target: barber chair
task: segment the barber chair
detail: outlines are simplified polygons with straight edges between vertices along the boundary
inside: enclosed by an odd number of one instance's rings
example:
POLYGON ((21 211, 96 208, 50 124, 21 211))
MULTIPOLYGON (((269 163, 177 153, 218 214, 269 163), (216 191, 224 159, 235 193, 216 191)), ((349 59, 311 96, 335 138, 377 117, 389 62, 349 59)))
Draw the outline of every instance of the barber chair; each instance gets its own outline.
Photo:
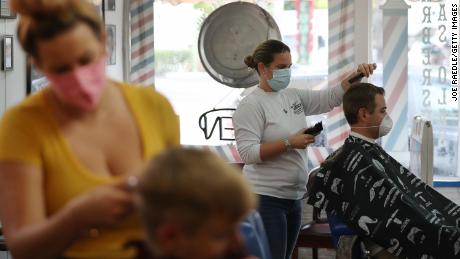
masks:
POLYGON ((333 241, 335 247, 338 247, 340 237, 343 236, 352 236, 357 234, 345 224, 337 215, 333 214, 328 214, 327 217, 329 225, 331 232, 331 234, 333 241))
POLYGON ((337 252, 336 259, 357 259, 370 258, 370 252, 365 248, 364 244, 357 234, 343 222, 341 218, 334 214, 328 214, 327 218, 331 232, 333 242, 337 252))
POLYGON ((262 259, 272 259, 271 255, 267 237, 263 224, 262 220, 258 212, 256 211, 249 216, 242 222, 240 226, 240 230, 244 238, 246 247, 250 255, 262 259))
MULTIPOLYGON (((411 132, 409 136, 409 149, 410 153, 409 170, 414 174, 418 176, 422 181, 431 186, 433 186, 433 158, 434 154, 433 141, 433 129, 430 121, 420 116, 415 116, 412 122, 411 132)), ((447 155, 443 156, 445 157, 440 157, 440 159, 447 159, 447 155)), ((445 160, 446 164, 450 164, 448 160, 445 160)))
MULTIPOLYGON (((313 208, 312 221, 306 224, 302 225, 294 250, 292 257, 294 259, 298 259, 298 248, 312 248, 312 259, 318 259, 318 248, 326 248, 333 249, 335 248, 332 237, 330 228, 326 217, 321 218, 321 212, 318 208, 313 208)), ((310 171, 309 177, 307 185, 307 189, 311 189, 309 187, 313 185, 316 174, 320 171, 318 166, 310 171)))
MULTIPOLYGON (((312 248, 312 259, 318 259, 318 249, 322 248, 337 249, 337 258, 357 259, 368 258, 368 253, 362 243, 356 235, 356 233, 352 230, 335 214, 328 214, 326 218, 321 218, 320 210, 314 207, 313 210, 313 220, 310 222, 302 226, 299 235, 292 258, 297 259, 298 257, 298 248, 312 248)), ((319 167, 310 170, 309 178, 307 185, 307 189, 310 189, 314 182, 316 175, 319 171, 319 167)))
POLYGON ((321 218, 320 213, 318 209, 314 208, 313 211, 313 220, 306 224, 302 225, 294 250, 292 257, 294 259, 298 259, 298 248, 312 248, 312 259, 318 259, 318 249, 321 248, 335 249, 330 229, 326 218, 321 218))

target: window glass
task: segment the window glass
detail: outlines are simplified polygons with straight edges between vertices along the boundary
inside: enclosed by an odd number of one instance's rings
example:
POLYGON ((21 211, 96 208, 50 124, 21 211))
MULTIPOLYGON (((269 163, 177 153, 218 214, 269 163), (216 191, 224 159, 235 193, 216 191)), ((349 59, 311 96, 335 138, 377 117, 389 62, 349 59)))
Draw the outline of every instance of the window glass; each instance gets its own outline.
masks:
MULTIPOLYGON (((410 127, 413 116, 420 115, 431 121, 433 126, 434 152, 433 168, 435 180, 457 180, 458 142, 458 104, 451 99, 449 61, 450 48, 449 17, 450 8, 449 1, 439 0, 440 1, 400 0, 409 5, 407 22, 408 30, 407 40, 408 60, 408 84, 407 113, 410 127)), ((385 44, 392 39, 383 39, 383 29, 385 25, 383 17, 383 6, 386 0, 373 0, 372 58, 381 66, 383 62, 383 51, 385 44)), ((371 79, 372 83, 383 87, 383 80, 381 74, 371 79)), ((407 158, 409 154, 402 154, 401 157, 407 158)), ((386 99, 390 98, 387 93, 386 99)))
MULTIPOLYGON (((167 1, 155 1, 154 6, 155 14, 154 18, 155 28, 155 88, 169 98, 180 118, 181 126, 181 143, 187 145, 220 145, 230 143, 228 139, 233 139, 232 123, 230 118, 232 114, 231 110, 220 110, 206 114, 207 122, 207 132, 203 131, 200 127, 199 119, 202 114, 213 109, 221 109, 236 108, 241 98, 249 93, 254 87, 246 90, 230 88, 217 82, 208 75, 200 63, 197 47, 199 33, 201 24, 212 11, 228 2, 220 1, 212 1, 200 2, 195 4, 186 2, 174 5, 167 1), (218 127, 222 126, 222 133, 218 127)), ((271 14, 279 26, 283 41, 290 47, 293 60, 292 82, 290 87, 309 88, 319 88, 327 86, 327 67, 328 37, 328 13, 326 0, 304 1, 291 1, 275 0, 273 1, 255 1, 259 5, 271 14)), ((311 117, 311 123, 322 118, 311 117)), ((200 126, 204 124, 203 117, 200 126)))

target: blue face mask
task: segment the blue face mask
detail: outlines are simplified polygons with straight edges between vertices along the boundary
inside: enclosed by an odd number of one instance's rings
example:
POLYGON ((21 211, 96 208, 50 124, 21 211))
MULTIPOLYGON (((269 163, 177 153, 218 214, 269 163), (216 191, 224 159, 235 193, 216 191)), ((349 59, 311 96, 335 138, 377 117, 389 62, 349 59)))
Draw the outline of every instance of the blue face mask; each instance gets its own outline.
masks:
POLYGON ((290 81, 291 74, 291 70, 290 68, 286 68, 284 69, 279 69, 273 70, 273 78, 267 81, 272 90, 276 92, 286 88, 289 85, 290 81))

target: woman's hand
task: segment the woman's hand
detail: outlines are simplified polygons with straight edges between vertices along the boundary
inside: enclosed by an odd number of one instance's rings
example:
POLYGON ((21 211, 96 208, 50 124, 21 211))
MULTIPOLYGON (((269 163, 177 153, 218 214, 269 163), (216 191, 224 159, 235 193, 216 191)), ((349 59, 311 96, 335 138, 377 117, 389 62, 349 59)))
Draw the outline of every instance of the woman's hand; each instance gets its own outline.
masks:
POLYGON ((289 137, 288 140, 292 148, 299 149, 304 149, 310 144, 315 142, 315 137, 311 135, 307 134, 304 134, 304 131, 307 129, 305 128, 303 129, 302 129, 295 134, 289 137))
MULTIPOLYGON (((283 154, 287 151, 285 139, 281 140, 282 139, 268 143, 264 143, 260 145, 260 157, 262 161, 263 161, 275 158, 283 154)), ((287 141, 288 141, 291 148, 300 149, 304 149, 311 143, 315 142, 314 136, 308 134, 304 134, 305 128, 299 131, 295 134, 288 137, 287 141)))
POLYGON ((133 211, 134 204, 132 194, 129 189, 128 183, 124 180, 115 183, 95 188, 94 190, 85 193, 71 201, 70 205, 77 222, 85 231, 95 227, 106 226, 111 226, 115 225, 133 211))
MULTIPOLYGON (((363 74, 364 77, 368 77, 373 74, 373 72, 377 67, 377 65, 375 63, 371 64, 366 64, 364 63, 359 65, 356 71, 351 74, 345 79, 341 82, 341 85, 345 92, 349 89, 350 85, 350 79, 360 74, 363 74)), ((359 82, 361 80, 360 78, 359 82)))

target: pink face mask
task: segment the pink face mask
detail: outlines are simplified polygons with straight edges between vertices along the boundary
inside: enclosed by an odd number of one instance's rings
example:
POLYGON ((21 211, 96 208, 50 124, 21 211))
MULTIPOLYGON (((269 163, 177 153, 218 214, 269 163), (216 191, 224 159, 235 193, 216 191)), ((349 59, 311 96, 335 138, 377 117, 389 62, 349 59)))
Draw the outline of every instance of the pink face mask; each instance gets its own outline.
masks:
POLYGON ((105 72, 106 58, 104 57, 95 63, 84 66, 63 74, 45 74, 51 83, 51 88, 59 97, 63 101, 73 106, 81 109, 85 111, 88 111, 94 108, 99 102, 104 88, 106 84, 106 74, 105 72))

